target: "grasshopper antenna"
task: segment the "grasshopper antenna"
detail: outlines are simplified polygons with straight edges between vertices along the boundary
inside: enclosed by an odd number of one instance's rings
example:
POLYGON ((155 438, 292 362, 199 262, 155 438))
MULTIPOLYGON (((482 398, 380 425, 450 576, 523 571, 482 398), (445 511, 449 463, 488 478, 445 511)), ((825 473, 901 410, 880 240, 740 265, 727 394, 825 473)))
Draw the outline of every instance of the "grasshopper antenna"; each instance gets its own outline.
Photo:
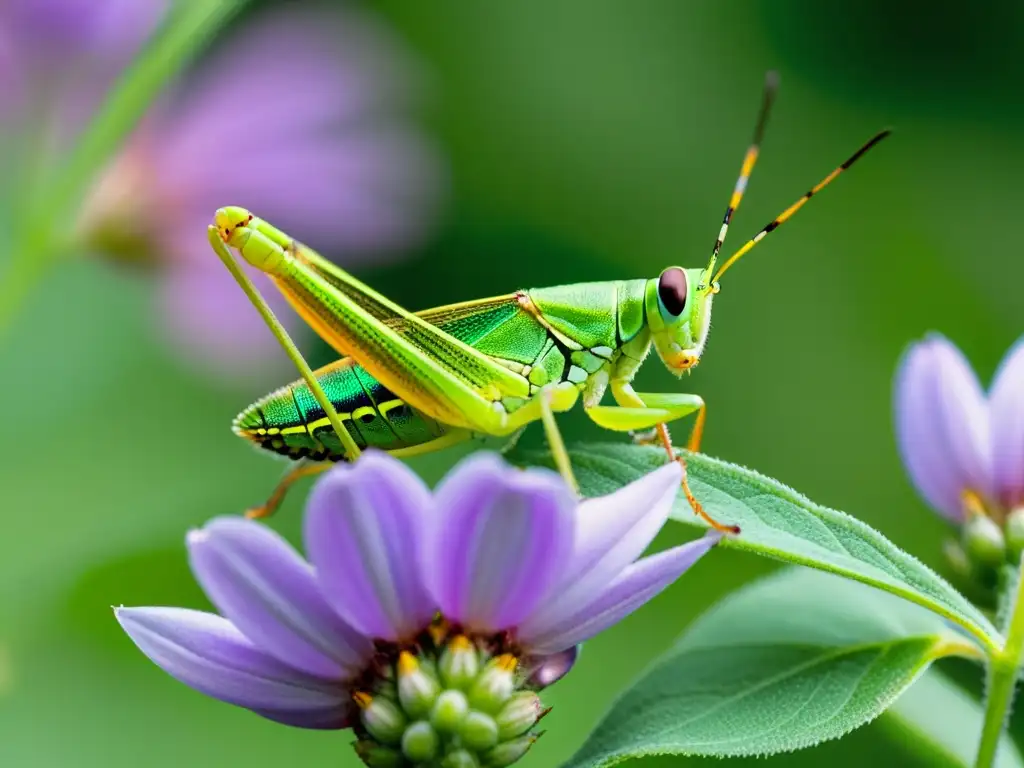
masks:
POLYGON ((868 151, 891 133, 891 129, 886 129, 879 132, 863 145, 850 157, 806 193, 796 202, 784 211, 760 231, 728 259, 719 269, 710 283, 714 285, 729 268, 744 255, 748 252, 768 234, 794 215, 808 200, 824 188, 868 151))
POLYGON ((711 275, 726 237, 731 219, 741 202, 749 179, 758 158, 767 120, 778 89, 779 79, 778 73, 773 70, 766 74, 761 106, 752 141, 746 152, 739 175, 724 215, 722 225, 714 246, 706 271, 706 275, 711 275))

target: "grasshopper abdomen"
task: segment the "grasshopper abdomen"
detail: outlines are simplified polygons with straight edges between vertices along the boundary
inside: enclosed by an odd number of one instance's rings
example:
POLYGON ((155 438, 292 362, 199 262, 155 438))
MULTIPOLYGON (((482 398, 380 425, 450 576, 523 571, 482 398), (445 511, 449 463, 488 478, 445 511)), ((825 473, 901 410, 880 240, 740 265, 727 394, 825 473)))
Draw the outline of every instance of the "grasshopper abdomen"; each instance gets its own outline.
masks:
MULTIPOLYGON (((349 357, 316 371, 317 378, 349 433, 359 447, 394 451, 427 443, 443 435, 446 429, 433 419, 417 411, 385 388, 349 357)), ((308 459, 316 461, 344 461, 345 453, 324 412, 304 382, 300 380, 272 392, 249 406, 236 417, 233 428, 236 433, 262 448, 293 459, 308 459)))

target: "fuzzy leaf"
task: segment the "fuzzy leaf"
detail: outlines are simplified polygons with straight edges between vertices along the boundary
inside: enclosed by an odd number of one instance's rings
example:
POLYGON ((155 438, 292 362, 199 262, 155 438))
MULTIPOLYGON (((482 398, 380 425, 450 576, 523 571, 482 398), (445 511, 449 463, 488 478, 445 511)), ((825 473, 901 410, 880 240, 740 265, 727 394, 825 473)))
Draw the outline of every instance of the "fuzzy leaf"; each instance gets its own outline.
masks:
POLYGON ((879 716, 935 659, 952 654, 978 658, 982 651, 966 636, 934 613, 861 584, 803 568, 778 572, 732 594, 696 621, 675 646, 617 701, 566 768, 600 768, 638 757, 662 754, 715 756, 764 755, 796 750, 839 737, 879 716))
MULTIPOLYGON (((692 491, 710 514, 720 521, 741 526, 741 535, 724 539, 721 546, 748 551, 789 563, 805 565, 866 583, 921 605, 960 624, 989 649, 999 647, 1002 641, 998 632, 985 615, 940 576, 866 524, 842 512, 818 505, 786 486, 749 469, 700 454, 686 454, 692 491)), ((603 443, 572 446, 569 452, 582 493, 587 497, 606 494, 657 468, 666 460, 662 449, 646 446, 603 443)), ((681 493, 671 515, 677 522, 703 528, 681 493)), ((552 464, 546 452, 513 452, 508 459, 520 464, 552 464)))

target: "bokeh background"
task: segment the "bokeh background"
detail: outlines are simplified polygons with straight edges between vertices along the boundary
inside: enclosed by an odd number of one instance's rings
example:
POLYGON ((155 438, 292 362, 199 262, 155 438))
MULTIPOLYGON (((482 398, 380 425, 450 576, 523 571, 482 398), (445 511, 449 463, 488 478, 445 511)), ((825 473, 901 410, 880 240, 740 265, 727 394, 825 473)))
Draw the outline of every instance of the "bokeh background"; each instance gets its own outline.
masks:
MULTIPOLYGON (((436 147, 448 181, 436 226, 398 260, 361 262, 359 276, 413 309, 540 285, 656 275, 664 266, 704 264, 749 136, 765 71, 777 67, 783 83, 759 164, 729 240, 734 249, 879 128, 891 124, 894 135, 751 254, 725 278, 704 362, 680 384, 653 362, 639 375, 638 390, 697 391, 710 403, 705 451, 775 476, 817 501, 855 514, 943 573, 941 542, 951 531, 917 499, 902 471, 892 437, 890 404, 892 371, 905 344, 933 328, 963 347, 987 381, 1004 350, 1024 331, 1024 267, 1014 222, 1024 161, 1023 10, 1009 0, 970 5, 798 0, 703 3, 668 0, 521 0, 514 4, 380 0, 361 4, 398 38, 418 67, 423 91, 415 117, 436 147)), ((154 668, 116 627, 111 604, 207 605, 187 570, 182 536, 189 527, 258 502, 274 484, 281 466, 231 435, 229 421, 246 403, 295 376, 283 367, 228 381, 203 376, 158 342, 152 327, 153 288, 144 273, 85 258, 70 260, 39 285, 0 343, 0 765, 126 766, 357 765, 346 735, 291 730, 195 694, 154 668)), ((548 732, 523 764, 552 767, 572 753, 615 695, 713 601, 775 565, 721 550, 627 621, 589 643, 574 674, 549 692, 548 732)), ((771 765, 924 765, 884 717, 846 740, 767 761, 771 765)), ((305 486, 270 524, 296 541, 305 486)), ((581 414, 563 420, 569 438, 596 436, 581 414)), ((457 453, 417 462, 425 475, 436 479, 457 453)), ((236 29, 276 4, 295 9, 304 3, 254 3, 234 24, 236 29)), ((944 667, 971 691, 981 690, 976 670, 944 667)), ((656 542, 663 548, 689 535, 669 526, 656 542)), ((330 350, 309 342, 310 360, 326 364, 330 350)), ((702 760, 650 759, 645 765, 685 765, 702 760)))

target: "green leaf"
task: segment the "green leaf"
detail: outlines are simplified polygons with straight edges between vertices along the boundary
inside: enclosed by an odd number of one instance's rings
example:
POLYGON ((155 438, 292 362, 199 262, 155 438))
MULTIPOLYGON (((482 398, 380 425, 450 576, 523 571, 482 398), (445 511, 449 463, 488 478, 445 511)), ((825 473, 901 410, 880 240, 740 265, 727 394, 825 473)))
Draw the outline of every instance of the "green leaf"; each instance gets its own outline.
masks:
MULTIPOLYGON (((879 724, 892 731, 901 743, 920 753, 933 764, 968 767, 973 765, 984 715, 980 704, 938 671, 930 668, 895 702, 880 720, 879 724)), ((1004 733, 995 763, 996 768, 1024 768, 1024 760, 1014 742, 1004 733)))
MULTIPOLYGON (((724 539, 722 546, 751 552, 790 563, 809 566, 869 584, 919 604, 963 626, 991 652, 1003 644, 999 633, 986 616, 937 574, 869 526, 845 513, 818 505, 784 485, 751 470, 697 453, 686 455, 692 491, 714 518, 741 527, 741 535, 724 539)), ((604 443, 572 446, 569 453, 584 496, 604 495, 663 465, 666 456, 661 449, 645 446, 604 443)), ((681 493, 671 515, 676 521, 703 528, 681 493)), ((513 452, 508 459, 520 464, 551 464, 548 454, 537 452, 513 452)))
POLYGON ((732 594, 695 622, 674 647, 616 702, 566 768, 600 768, 638 757, 662 754, 715 756, 764 755, 796 750, 839 737, 879 716, 936 658, 955 654, 979 659, 983 652, 968 638, 936 615, 891 595, 835 576, 801 568, 778 572, 732 594))

